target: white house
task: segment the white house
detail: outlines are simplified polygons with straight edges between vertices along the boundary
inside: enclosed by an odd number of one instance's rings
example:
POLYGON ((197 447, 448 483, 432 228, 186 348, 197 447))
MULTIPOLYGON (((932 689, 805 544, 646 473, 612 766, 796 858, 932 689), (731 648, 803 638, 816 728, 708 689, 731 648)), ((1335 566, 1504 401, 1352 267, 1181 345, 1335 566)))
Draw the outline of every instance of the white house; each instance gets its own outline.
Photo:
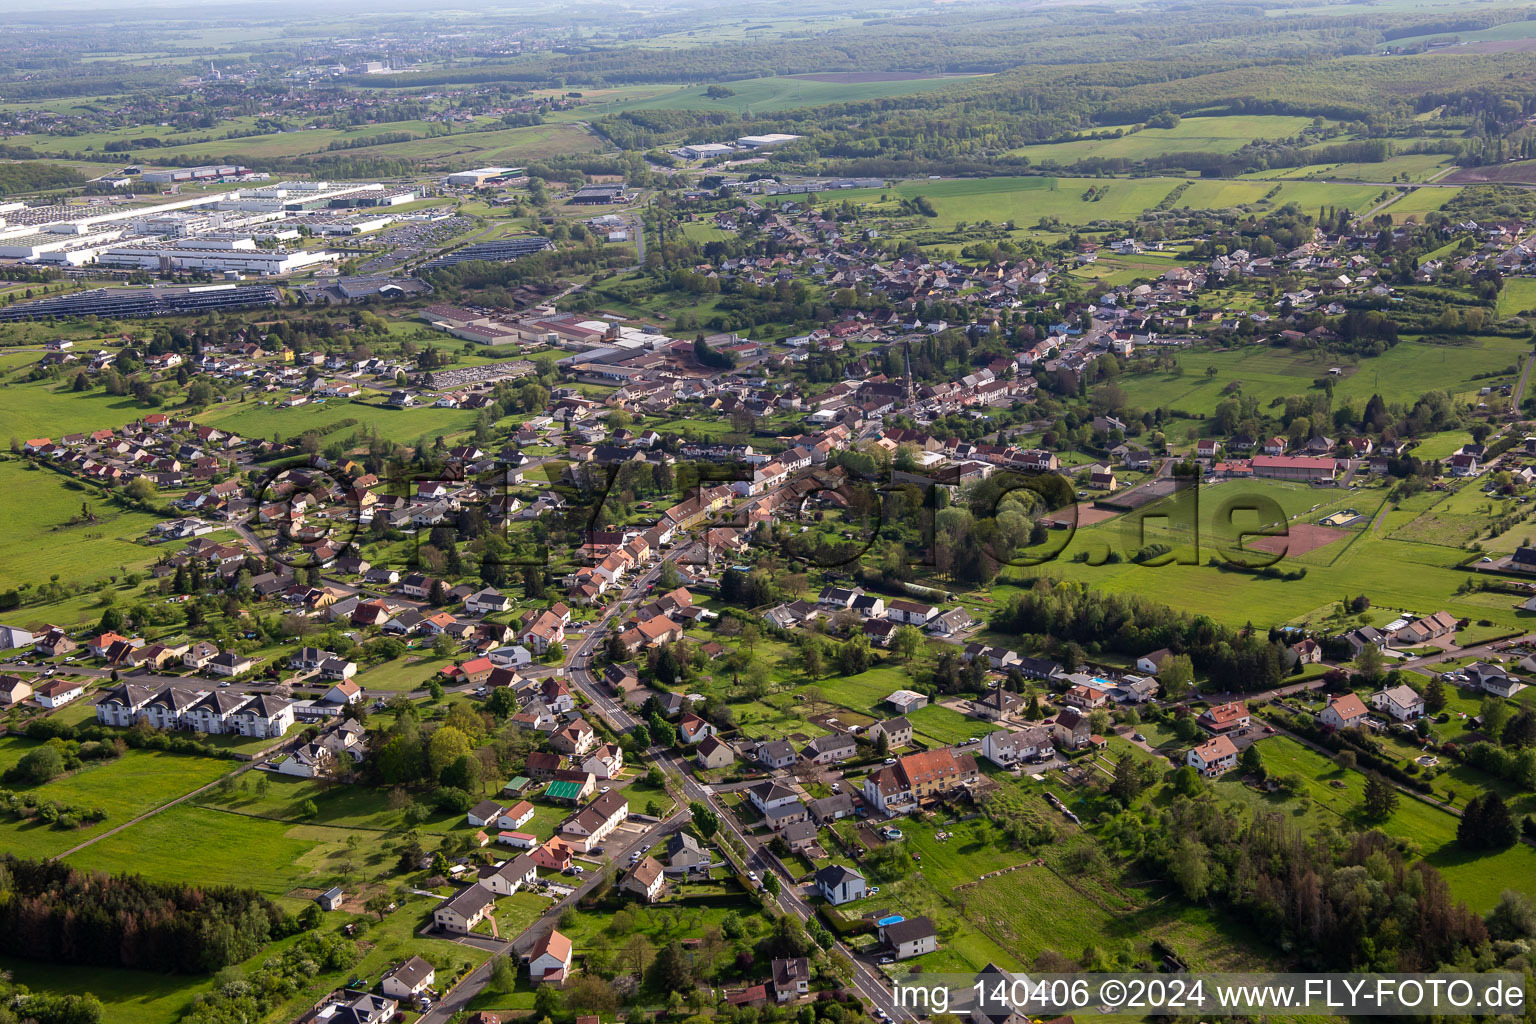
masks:
POLYGON ((505 809, 501 804, 491 800, 482 800, 469 810, 466 814, 466 821, 469 826, 480 828, 486 827, 501 817, 505 809))
POLYGON ((864 897, 868 889, 864 877, 854 869, 840 865, 830 865, 817 871, 815 875, 815 883, 820 894, 829 902, 835 905, 841 905, 864 897))
POLYGON ((450 899, 439 904, 433 911, 434 925, 440 930, 460 934, 469 934, 478 923, 494 908, 495 894, 486 887, 477 884, 469 886, 450 899))
POLYGON ((1186 763, 1198 770, 1203 777, 1213 778, 1235 767, 1238 759, 1238 750, 1228 737, 1221 735, 1213 738, 1189 751, 1186 763))
POLYGON ((982 755, 1000 767, 1007 767, 1032 758, 1051 756, 1054 752, 1051 729, 1040 726, 1013 731, 999 730, 988 733, 982 739, 982 755))
POLYGON ((531 981, 535 983, 551 982, 556 984, 563 983, 568 974, 572 960, 572 944, 569 938, 557 931, 553 930, 535 944, 530 953, 529 969, 531 981))
POLYGON ((83 696, 84 688, 82 683, 60 680, 35 688, 34 695, 39 704, 50 709, 61 707, 83 696))
POLYGON ((537 880, 537 865, 529 854, 522 854, 509 861, 483 869, 477 883, 499 896, 511 896, 524 886, 531 885, 537 880))
POLYGON ((1404 684, 1374 692, 1371 696, 1371 706, 1380 711, 1385 711, 1398 721, 1406 721, 1420 716, 1424 713, 1425 707, 1423 698, 1408 685, 1404 684))
POLYGON ((413 999, 432 988, 435 978, 435 970, 432 965, 420 957, 413 955, 401 964, 384 973, 380 987, 383 994, 398 999, 413 999))
POLYGON ((1319 722, 1334 729, 1340 729, 1363 725, 1369 714, 1364 703, 1355 693, 1345 693, 1330 700, 1328 704, 1318 715, 1319 722))
POLYGON ((879 936, 896 960, 904 960, 937 950, 937 934, 935 926, 928 917, 920 917, 901 919, 879 927, 879 936))

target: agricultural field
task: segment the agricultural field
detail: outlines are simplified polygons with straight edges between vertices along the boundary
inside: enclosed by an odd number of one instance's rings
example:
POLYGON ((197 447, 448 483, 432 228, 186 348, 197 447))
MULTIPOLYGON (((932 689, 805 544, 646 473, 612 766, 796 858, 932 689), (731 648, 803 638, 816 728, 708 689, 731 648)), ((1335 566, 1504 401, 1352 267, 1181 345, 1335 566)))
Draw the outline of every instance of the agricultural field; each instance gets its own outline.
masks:
MULTIPOLYGON (((1185 117, 1173 128, 1122 126, 1118 129, 1125 133, 1117 138, 1086 138, 1020 148, 1012 154, 1024 156, 1038 163, 1050 161, 1065 165, 1088 159, 1117 159, 1136 160, 1182 152, 1231 154, 1255 139, 1281 139, 1297 135, 1311 124, 1311 118, 1272 115, 1185 117)), ((1093 134, 1103 134, 1117 130, 1114 126, 1094 130, 1093 134)))
POLYGON ((625 109, 698 110, 763 114, 799 108, 927 93, 973 79, 977 76, 868 75, 831 73, 748 79, 725 84, 733 94, 716 99, 707 96, 704 87, 686 88, 663 96, 624 103, 625 109))
MULTIPOLYGON (((879 190, 851 190, 836 194, 864 206, 874 217, 896 208, 891 199, 926 197, 938 214, 930 222, 946 228, 956 222, 1012 222, 1020 229, 1032 228, 1039 220, 1055 218, 1069 224, 1085 224, 1093 221, 1130 219, 1156 206, 1186 180, 1168 177, 1117 179, 1027 177, 905 182, 879 190)), ((1328 204, 1363 210, 1383 191, 1379 186, 1309 182, 1219 181, 1193 180, 1175 205, 1192 209, 1223 208, 1256 204, 1273 210, 1293 201, 1309 211, 1328 204)))
POLYGON ((505 161, 524 162, 545 157, 588 152, 601 148, 599 141, 576 126, 556 124, 516 128, 498 128, 493 121, 476 124, 475 129, 430 136, 433 126, 424 121, 402 121, 344 129, 314 129, 174 145, 175 136, 144 128, 77 136, 27 136, 24 143, 43 152, 74 152, 99 148, 110 142, 121 142, 152 135, 169 144, 132 153, 149 166, 177 167, 205 161, 231 159, 258 165, 264 160, 330 153, 332 144, 347 144, 342 155, 419 159, 466 166, 505 161), (359 147, 356 142, 397 132, 410 132, 420 137, 406 141, 359 147))
POLYGON ((1284 347, 1253 345, 1221 351, 1197 349, 1179 353, 1177 373, 1127 374, 1116 381, 1126 394, 1129 405, 1147 409, 1165 407, 1198 415, 1210 415, 1225 397, 1223 390, 1236 381, 1243 395, 1257 399, 1261 407, 1276 399, 1305 394, 1336 365, 1344 372, 1334 383, 1334 403, 1349 402, 1359 409, 1375 393, 1389 401, 1410 404, 1428 391, 1443 390, 1459 397, 1473 395, 1483 386, 1512 381, 1514 376, 1493 376, 1513 366, 1517 371, 1530 346, 1519 339, 1487 335, 1464 344, 1448 344, 1406 338, 1381 355, 1351 363, 1322 352, 1300 352, 1284 347), (1217 369, 1214 375, 1206 374, 1209 367, 1217 369))

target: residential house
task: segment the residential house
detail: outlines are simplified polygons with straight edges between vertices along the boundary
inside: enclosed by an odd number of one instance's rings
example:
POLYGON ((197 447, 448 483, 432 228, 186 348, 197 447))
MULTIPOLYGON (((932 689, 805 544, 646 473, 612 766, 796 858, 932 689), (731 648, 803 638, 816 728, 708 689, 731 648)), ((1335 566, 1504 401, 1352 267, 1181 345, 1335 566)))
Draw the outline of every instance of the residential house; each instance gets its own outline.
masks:
POLYGON ((34 689, 28 681, 18 676, 6 674, 0 676, 0 706, 13 706, 31 697, 34 689))
POLYGON ((849 733, 834 733, 813 738, 803 749, 800 755, 812 764, 829 764, 852 757, 856 752, 856 744, 854 739, 849 733))
POLYGON ((713 864, 711 853, 690 834, 685 832, 674 832, 667 841, 665 870, 669 873, 682 875, 707 874, 713 864))
POLYGON ((550 736, 550 743, 557 751, 570 756, 583 756, 590 752, 597 744, 597 736, 591 725, 581 718, 577 718, 559 729, 550 736))
POLYGON ((863 794, 866 804, 888 814, 907 813, 925 802, 969 785, 977 776, 976 763, 970 755, 957 756, 948 748, 909 755, 896 759, 896 763, 883 766, 865 779, 863 794))
POLYGON ((713 725, 700 717, 689 712, 684 714, 680 720, 678 732, 682 743, 686 745, 691 745, 699 742, 705 738, 716 735, 717 730, 713 725))
POLYGON ((808 959, 804 957, 776 959, 772 960, 770 986, 776 1002, 784 1003, 809 995, 810 968, 808 959))
POLYGON ((1423 715, 1425 710, 1424 698, 1405 683, 1378 691, 1371 695, 1371 706, 1377 710, 1386 712, 1398 721, 1408 721, 1423 715))
POLYGON ((1241 702, 1231 702, 1211 706, 1197 718, 1197 724, 1213 733, 1224 733, 1244 730, 1249 727, 1251 720, 1247 706, 1241 702))
POLYGON ((83 683, 64 680, 55 680, 35 687, 33 696, 39 705, 51 709, 59 708, 83 696, 84 688, 83 683))
POLYGON ((628 800, 620 792, 611 791, 600 795, 585 807, 561 824, 560 831, 562 838, 582 852, 589 852, 601 844, 608 835, 628 818, 629 812, 628 800))
POLYGON ((878 743, 879 735, 886 736, 888 749, 892 750, 911 745, 913 737, 913 729, 909 720, 903 716, 899 716, 877 722, 867 727, 864 732, 865 738, 872 743, 878 743))
POLYGON ((463 935, 470 934, 476 925, 494 910, 495 895, 489 888, 475 883, 462 890, 450 899, 439 903, 433 911, 434 926, 442 931, 463 935))
POLYGON ((263 693, 252 698, 238 709, 231 719, 232 731, 240 735, 253 738, 277 738, 283 736, 295 722, 294 704, 291 700, 263 693))
POLYGON ((835 905, 841 905, 864 897, 868 891, 864 877, 852 868, 840 865, 830 865, 815 872, 814 881, 817 889, 825 900, 835 905))
POLYGON ((1432 615, 1415 620, 1396 632, 1392 638, 1397 645, 1420 645, 1454 633, 1457 623, 1457 619, 1448 612, 1442 610, 1432 615))
POLYGON ((662 865, 653 857, 645 856, 626 872, 620 886, 621 891, 633 893, 639 896, 646 902, 655 902, 659 897, 665 885, 665 875, 662 865))
POLYGON ((479 828, 485 827, 499 820, 505 810, 504 806, 492 800, 481 800, 466 813, 466 820, 468 825, 479 828))
POLYGON ((1080 749, 1094 741, 1088 714, 1076 708, 1068 707, 1059 712, 1052 726, 1052 742, 1055 747, 1061 749, 1080 749))
POLYGON ((695 750, 695 761, 700 769, 716 769, 728 767, 735 761, 734 753, 728 744, 713 735, 704 739, 695 750))
POLYGON ((754 751, 754 758, 760 765, 772 769, 789 767, 796 763, 798 756, 793 746, 786 740, 771 740, 758 743, 754 751))
POLYGON ((537 881, 537 865, 529 854, 521 854, 514 858, 497 865, 488 865, 481 869, 477 880, 478 884, 499 896, 508 896, 537 881))
POLYGON ((905 918, 879 926, 879 938, 896 960, 905 960, 934 951, 938 948, 936 927, 926 915, 913 918, 905 918))
POLYGON ((536 942, 530 953, 529 967, 530 979, 535 984, 544 983, 563 984, 569 972, 572 961, 572 942, 558 931, 553 930, 536 942))
POLYGON ((854 806, 850 794, 838 792, 823 798, 812 800, 807 806, 810 820, 818 825, 832 822, 854 814, 854 806))
POLYGON ((799 795, 788 786, 773 780, 757 783, 747 790, 747 796, 751 803, 761 812, 765 814, 775 808, 799 802, 799 795))
POLYGON ((1358 695, 1354 693, 1348 693, 1331 698, 1327 705, 1318 715, 1318 722, 1332 729, 1341 729, 1362 726, 1366 723, 1368 716, 1367 708, 1358 695))
POLYGON ((246 656, 233 651, 224 651, 213 658, 207 663, 206 668, 213 675, 230 677, 242 674, 252 669, 255 664, 254 660, 246 656))
POLYGON ((1217 735, 1189 751, 1185 762, 1207 778, 1214 778, 1237 766, 1238 750, 1229 737, 1225 735, 1217 735))
POLYGON ((1016 731, 999 730, 988 733, 982 739, 981 751, 984 757, 1001 767, 1009 767, 1028 760, 1048 758, 1054 754, 1052 731, 1044 726, 1034 726, 1016 731))
POLYGON ((384 995, 397 999, 410 1000, 430 991, 435 981, 435 969, 430 963, 418 956, 413 955, 399 965, 385 972, 380 984, 380 988, 384 995))

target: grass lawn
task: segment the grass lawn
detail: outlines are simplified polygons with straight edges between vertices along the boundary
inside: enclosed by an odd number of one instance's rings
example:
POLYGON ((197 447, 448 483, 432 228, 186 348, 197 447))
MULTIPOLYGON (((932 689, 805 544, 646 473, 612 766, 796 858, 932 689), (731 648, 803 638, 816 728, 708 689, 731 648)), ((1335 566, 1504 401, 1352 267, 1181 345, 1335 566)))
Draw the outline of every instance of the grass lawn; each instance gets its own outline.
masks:
POLYGON ((972 737, 979 737, 998 728, 996 724, 969 717, 952 709, 936 705, 929 705, 912 712, 906 716, 913 725, 914 734, 934 745, 946 746, 958 743, 972 737))
POLYGON ((215 406, 199 417, 199 421, 251 438, 296 437, 309 430, 322 430, 344 419, 356 419, 357 425, 338 431, 334 440, 343 438, 367 425, 386 437, 415 439, 424 436, 451 435, 472 426, 474 413, 468 410, 448 409, 427 405, 406 409, 394 409, 366 402, 329 400, 291 408, 251 401, 215 406))
MULTIPOLYGON (((319 842, 294 836, 300 826, 190 805, 181 805, 108 837, 71 856, 68 863, 81 868, 108 871, 121 870, 131 865, 134 871, 154 880, 198 884, 221 884, 251 887, 271 898, 282 897, 301 884, 325 887, 342 882, 339 874, 311 878, 303 863, 319 842)), ((327 830, 338 834, 344 852, 346 832, 327 830)), ((376 836, 369 836, 370 846, 376 844, 376 836)), ((306 826, 311 833, 322 831, 306 826)))
POLYGON ((56 573, 64 583, 82 583, 96 580, 122 566, 135 569, 151 562, 165 549, 138 545, 132 542, 160 520, 155 515, 123 510, 101 499, 95 491, 76 490, 68 486, 67 478, 49 469, 37 469, 19 460, 0 461, 0 492, 10 496, 6 518, 7 527, 0 539, 0 585, 7 589, 22 583, 45 583, 56 573), (101 522, 69 525, 80 513, 84 501, 101 522))
MULTIPOLYGON (((254 779, 247 791, 227 793, 212 791, 197 798, 197 803, 208 807, 231 810, 293 824, 326 825, 335 827, 367 829, 375 833, 401 831, 406 828, 401 810, 390 807, 390 795, 382 789, 339 784, 328 788, 314 781, 269 773, 262 773, 268 784, 267 793, 259 794, 254 779), (301 814, 302 805, 310 799, 315 803, 317 812, 312 818, 301 814)), ((416 827, 418 831, 444 833, 464 823, 464 817, 434 811, 432 816, 416 827)))
MULTIPOLYGON (((1403 794, 1396 812, 1375 827, 1398 839, 1414 844, 1427 862, 1439 869, 1446 877, 1455 895, 1480 912, 1485 912, 1498 902, 1500 892, 1508 887, 1536 896, 1536 850, 1523 844, 1494 855, 1473 854, 1462 850, 1455 842, 1457 820, 1452 814, 1403 794)), ((1327 759, 1290 738, 1277 736, 1265 739, 1260 745, 1266 767, 1273 773, 1296 773, 1306 780, 1306 792, 1316 806, 1359 825, 1354 816, 1363 796, 1365 778, 1358 772, 1342 772, 1327 759), (1343 789, 1330 784, 1335 781, 1343 782, 1343 789)), ((1235 779, 1218 786, 1219 790, 1241 785, 1235 779)))
POLYGON ((44 799, 82 808, 99 808, 107 811, 107 819, 95 825, 66 831, 37 823, 8 821, 0 822, 0 847, 22 856, 52 856, 110 829, 121 826, 134 817, 200 787, 233 770, 235 762, 187 755, 133 749, 115 761, 89 763, 78 771, 24 791, 44 799))
POLYGON ((108 1007, 109 1019, 115 1024, 170 1024, 184 1016, 194 997, 212 989, 212 978, 197 978, 99 966, 86 968, 0 956, 0 967, 18 982, 38 991, 61 993, 92 993, 108 1007))
POLYGON ((428 681, 443 668, 455 662, 455 658, 440 658, 430 655, 429 649, 426 656, 416 652, 377 665, 357 674, 356 680, 366 691, 405 692, 425 687, 428 681))
POLYGON ((68 381, 60 384, 43 381, 0 385, 0 439, 16 437, 24 441, 36 437, 60 438, 65 434, 120 427, 151 411, 129 396, 108 396, 103 389, 77 393, 70 391, 68 381))

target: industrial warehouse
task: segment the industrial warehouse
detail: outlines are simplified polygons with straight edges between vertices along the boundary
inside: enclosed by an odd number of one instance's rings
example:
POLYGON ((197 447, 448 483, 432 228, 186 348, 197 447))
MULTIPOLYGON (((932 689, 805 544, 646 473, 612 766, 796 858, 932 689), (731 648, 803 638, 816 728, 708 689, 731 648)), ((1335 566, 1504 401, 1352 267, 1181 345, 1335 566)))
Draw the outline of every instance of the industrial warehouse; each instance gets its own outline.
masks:
MULTIPOLYGON (((0 259, 48 266, 77 268, 92 265, 160 273, 199 272, 227 274, 283 275, 340 259, 339 254, 320 248, 282 248, 283 243, 299 241, 303 229, 316 236, 349 236, 380 230, 399 218, 388 210, 420 199, 418 188, 357 182, 289 181, 223 192, 131 202, 101 202, 84 205, 28 206, 19 202, 0 205, 0 259), (277 244, 279 248, 261 248, 257 240, 277 244)), ((162 173, 188 175, 182 181, 228 180, 231 175, 253 175, 247 168, 222 165, 162 173)))

